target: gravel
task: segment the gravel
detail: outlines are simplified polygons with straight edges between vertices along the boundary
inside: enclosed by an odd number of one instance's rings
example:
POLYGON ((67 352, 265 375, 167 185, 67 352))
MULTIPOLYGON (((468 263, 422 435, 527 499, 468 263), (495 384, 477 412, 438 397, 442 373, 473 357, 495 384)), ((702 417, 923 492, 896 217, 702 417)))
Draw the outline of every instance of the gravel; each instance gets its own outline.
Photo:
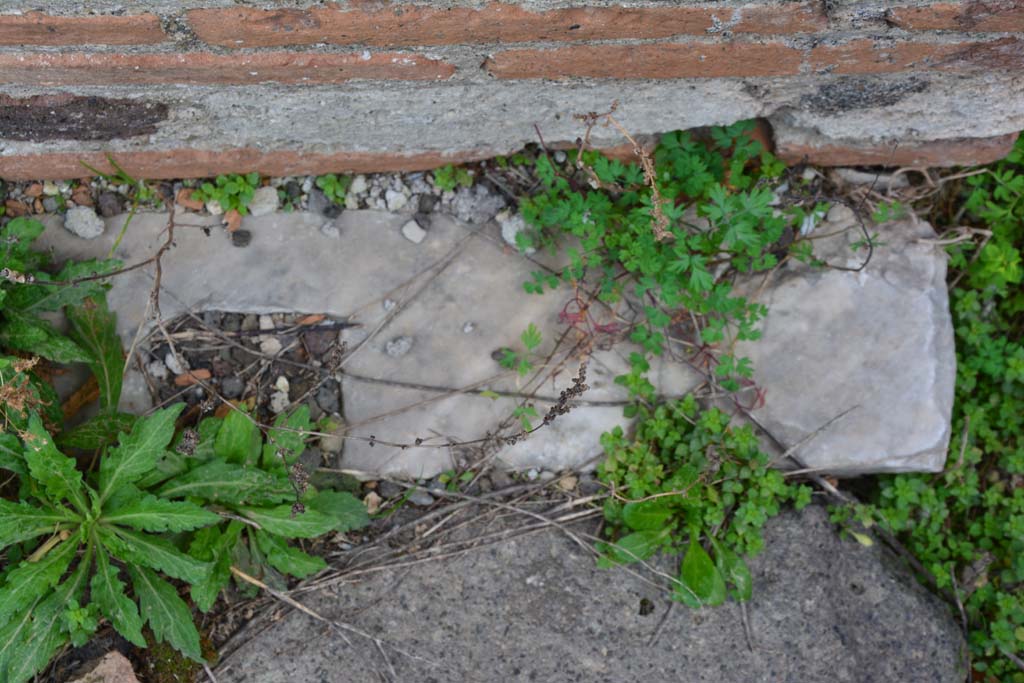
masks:
POLYGON ((326 413, 331 414, 340 413, 340 408, 339 395, 337 383, 332 380, 328 380, 317 390, 315 398, 316 404, 326 413))
POLYGON ((451 202, 451 210, 455 217, 461 221, 472 224, 483 224, 495 217, 507 204, 506 200, 500 195, 492 192, 483 184, 478 184, 470 188, 459 188, 451 202))
POLYGON ((97 205, 100 214, 105 218, 109 218, 117 215, 123 212, 123 204, 120 196, 112 192, 101 192, 97 200, 97 205))
POLYGON ((73 207, 68 209, 67 213, 65 217, 64 226, 70 232, 84 239, 94 239, 102 235, 105 230, 105 223, 96 213, 92 208, 86 207, 73 207))
POLYGON ((230 376, 222 379, 220 390, 224 397, 230 399, 235 399, 241 396, 245 387, 245 382, 237 376, 230 376))
POLYGON ((435 498, 426 491, 420 488, 416 488, 409 494, 408 501, 414 505, 424 507, 432 505, 435 501, 435 498))
POLYGON ((271 214, 277 210, 279 206, 279 201, 277 189, 268 186, 259 188, 255 191, 248 207, 250 215, 257 217, 271 214))
POLYGON ((426 231, 422 228, 418 222, 414 219, 409 221, 403 225, 401 231, 404 237, 415 244, 421 244, 427 235, 426 231))

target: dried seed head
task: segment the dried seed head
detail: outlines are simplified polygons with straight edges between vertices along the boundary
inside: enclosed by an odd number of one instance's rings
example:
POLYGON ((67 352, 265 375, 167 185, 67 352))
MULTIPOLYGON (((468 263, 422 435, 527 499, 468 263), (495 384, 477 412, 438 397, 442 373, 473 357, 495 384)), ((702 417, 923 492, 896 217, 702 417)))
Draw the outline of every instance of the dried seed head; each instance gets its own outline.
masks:
POLYGON ((188 456, 193 456, 200 440, 198 432, 192 428, 187 428, 182 433, 181 438, 177 447, 177 452, 183 455, 188 456))

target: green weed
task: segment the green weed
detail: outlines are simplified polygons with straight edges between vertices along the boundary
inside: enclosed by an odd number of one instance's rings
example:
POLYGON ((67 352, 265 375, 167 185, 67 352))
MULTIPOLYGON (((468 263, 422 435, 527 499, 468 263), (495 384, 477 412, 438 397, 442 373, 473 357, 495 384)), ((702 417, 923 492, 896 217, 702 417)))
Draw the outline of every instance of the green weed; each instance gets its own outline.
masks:
POLYGON ((966 221, 992 232, 983 243, 965 242, 951 247, 951 275, 958 284, 950 291, 958 360, 951 450, 945 470, 938 474, 904 474, 879 478, 877 495, 867 504, 854 510, 840 509, 833 512, 836 520, 880 527, 895 535, 924 566, 935 586, 954 604, 961 603, 969 625, 968 638, 976 680, 1022 683, 1024 675, 1020 662, 1024 651, 1024 341, 1024 293, 1021 289, 1021 253, 1024 248, 1024 138, 1009 157, 983 173, 969 178, 964 203, 966 221))
POLYGON ((235 174, 225 175, 218 175, 213 182, 203 182, 193 195, 196 199, 205 202, 216 201, 225 212, 233 210, 237 210, 243 216, 248 214, 248 207, 260 182, 260 175, 254 172, 244 175, 235 174))
POLYGON ((452 191, 459 187, 470 187, 473 183, 473 175, 469 170, 449 164, 433 171, 433 177, 435 186, 444 191, 452 191))
POLYGON ((351 183, 351 178, 345 175, 339 176, 335 174, 328 174, 317 177, 315 184, 333 204, 344 204, 346 194, 351 183))
POLYGON ((728 594, 738 601, 748 600, 752 593, 751 575, 744 558, 757 554, 763 546, 761 527, 787 503, 802 507, 810 501, 810 488, 787 484, 781 472, 770 468, 769 456, 761 451, 751 427, 730 427, 728 416, 715 408, 701 411, 692 396, 650 408, 640 406, 635 437, 629 439, 619 427, 601 437, 607 459, 598 467, 598 475, 611 494, 603 507, 610 542, 597 544, 604 557, 598 562, 603 567, 645 560, 658 553, 682 557, 673 590, 673 598, 691 607, 722 605, 728 594))

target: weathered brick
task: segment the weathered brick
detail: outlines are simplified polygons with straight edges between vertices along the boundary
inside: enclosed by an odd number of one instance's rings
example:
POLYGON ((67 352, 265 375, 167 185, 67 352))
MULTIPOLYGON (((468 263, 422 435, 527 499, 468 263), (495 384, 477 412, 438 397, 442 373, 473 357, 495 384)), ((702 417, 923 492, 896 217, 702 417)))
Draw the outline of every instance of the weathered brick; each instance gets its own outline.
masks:
POLYGON ((124 45, 152 44, 163 42, 166 38, 158 17, 152 14, 143 14, 119 16, 52 16, 39 12, 30 12, 20 15, 0 15, 0 45, 23 45, 60 46, 93 44, 124 45))
POLYGON ((486 61, 485 67, 495 77, 509 79, 545 78, 554 79, 578 77, 587 78, 648 79, 695 78, 761 77, 795 75, 800 71, 802 52, 780 43, 753 44, 749 43, 670 43, 666 44, 571 46, 552 49, 525 49, 500 51, 486 61))
POLYGON ((812 49, 809 58, 810 65, 814 71, 838 74, 867 74, 888 73, 921 69, 970 69, 1017 68, 1024 62, 1024 42, 1015 38, 1007 38, 993 41, 954 43, 877 41, 869 39, 856 39, 840 45, 822 45, 812 49))
POLYGON ((1013 148, 1018 133, 984 138, 962 138, 916 142, 880 143, 831 142, 820 144, 805 142, 799 136, 776 138, 776 156, 790 164, 806 163, 824 166, 858 166, 915 167, 919 168, 932 167, 966 166, 991 163, 1006 156, 1013 148))
POLYGON ((986 32, 1024 32, 1024 0, 971 0, 966 2, 941 2, 928 5, 894 7, 887 10, 886 17, 889 24, 908 30, 944 30, 986 32))
POLYGON ((207 53, 118 54, 114 53, 43 53, 0 54, 0 82, 51 86, 66 85, 175 84, 218 85, 270 82, 284 84, 312 84, 335 83, 356 79, 436 80, 451 77, 456 67, 442 61, 412 54, 383 53, 371 54, 338 54, 274 52, 240 55, 219 55, 207 53))
POLYGON ((817 5, 807 2, 778 5, 761 3, 743 4, 716 3, 698 6, 648 7, 586 6, 535 11, 510 3, 491 3, 479 8, 395 5, 349 9, 324 8, 263 10, 254 8, 202 9, 188 11, 187 18, 199 38, 213 45, 237 48, 316 44, 362 44, 385 47, 479 43, 508 43, 538 41, 576 41, 631 38, 661 38, 684 34, 698 35, 726 30, 736 33, 786 34, 818 31, 828 23, 817 5))

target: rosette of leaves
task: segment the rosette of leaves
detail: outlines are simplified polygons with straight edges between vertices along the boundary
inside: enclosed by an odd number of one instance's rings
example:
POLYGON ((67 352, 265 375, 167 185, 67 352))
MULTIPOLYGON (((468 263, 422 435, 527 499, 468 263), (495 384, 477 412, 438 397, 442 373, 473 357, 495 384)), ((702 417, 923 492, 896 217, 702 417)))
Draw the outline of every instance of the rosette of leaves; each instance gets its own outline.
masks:
POLYGON ((66 306, 78 304, 88 297, 97 297, 103 294, 106 286, 99 280, 89 280, 70 285, 49 283, 67 283, 109 272, 122 265, 116 260, 68 261, 55 275, 45 271, 49 257, 44 253, 30 249, 32 244, 42 233, 45 227, 38 221, 20 217, 12 220, 0 230, 0 343, 0 347, 26 352, 59 362, 88 362, 93 358, 85 349, 55 330, 53 326, 42 318, 41 314, 58 311, 66 306))
POLYGON ((59 451, 37 414, 29 417, 19 464, 22 471, 19 501, 0 500, 0 546, 5 547, 6 561, 0 587, 0 679, 13 683, 30 680, 66 642, 81 644, 92 634, 103 616, 133 645, 147 646, 141 630, 146 623, 154 635, 197 661, 201 656, 199 638, 188 606, 164 575, 195 585, 208 578, 210 565, 185 553, 170 536, 219 522, 220 516, 191 502, 164 500, 140 488, 141 479, 158 464, 173 436, 180 405, 138 420, 129 434, 120 434, 119 443, 101 458, 96 476, 84 477, 75 460, 59 451))
MULTIPOLYGON (((59 362, 91 362, 95 359, 89 349, 59 332, 42 316, 82 302, 91 297, 101 298, 106 287, 100 280, 75 281, 114 270, 121 265, 117 260, 70 261, 54 274, 48 271, 49 260, 47 254, 31 249, 33 243, 42 233, 45 227, 38 221, 19 216, 0 228, 0 389, 3 393, 0 410, 5 423, 17 429, 24 429, 30 411, 40 412, 48 424, 59 424, 62 418, 58 398, 50 385, 40 379, 33 369, 34 364, 2 353, 15 351, 59 362)), ((13 436, 8 434, 0 437, 0 451, 13 436)))
POLYGON ((673 587, 673 598, 691 607, 722 605, 729 594, 738 601, 748 600, 752 592, 751 574, 744 558, 758 553, 763 545, 761 530, 766 521, 780 512, 783 504, 791 501, 798 509, 810 502, 810 488, 787 484, 781 473, 769 467, 769 456, 760 450, 751 427, 732 427, 726 414, 714 408, 701 411, 692 396, 649 409, 641 406, 635 438, 628 439, 619 427, 601 437, 607 458, 598 469, 598 475, 614 494, 606 500, 604 511, 610 542, 598 544, 600 567, 644 561, 659 553, 682 557, 673 587))
MULTIPOLYGON (((191 598, 200 609, 207 612, 232 578, 232 566, 271 585, 284 586, 282 573, 302 579, 326 567, 324 561, 288 544, 290 539, 312 539, 333 531, 343 532, 364 526, 370 521, 363 502, 346 492, 319 490, 306 484, 307 476, 297 462, 305 448, 306 436, 311 429, 308 407, 303 406, 292 414, 279 416, 264 438, 255 422, 240 409, 229 412, 225 418, 208 417, 199 424, 197 433, 188 437, 194 444, 179 443, 176 451, 167 455, 143 481, 162 498, 189 502, 223 514, 218 523, 197 531, 189 540, 188 555, 211 564, 213 570, 200 581, 192 583, 191 598)), ((237 581, 242 591, 254 591, 253 585, 237 581)))

